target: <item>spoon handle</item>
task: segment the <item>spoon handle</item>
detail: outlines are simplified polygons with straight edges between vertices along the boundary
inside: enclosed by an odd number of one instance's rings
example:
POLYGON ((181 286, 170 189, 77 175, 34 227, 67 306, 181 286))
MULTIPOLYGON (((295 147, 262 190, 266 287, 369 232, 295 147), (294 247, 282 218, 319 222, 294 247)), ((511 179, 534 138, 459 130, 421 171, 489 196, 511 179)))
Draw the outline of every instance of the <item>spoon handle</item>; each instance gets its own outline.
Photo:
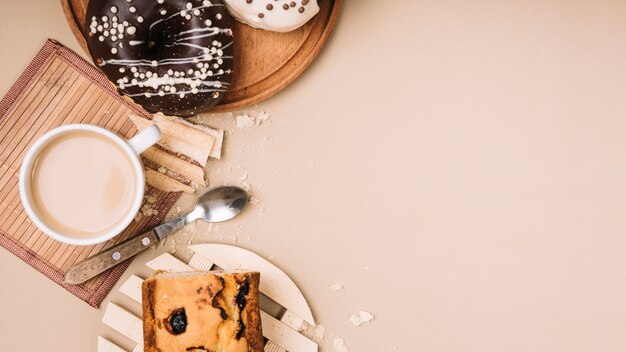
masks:
POLYGON ((152 245, 156 244, 159 240, 153 228, 152 229, 137 236, 133 237, 110 248, 104 251, 73 265, 66 273, 64 277, 64 282, 70 284, 77 284, 82 283, 134 256, 152 245))

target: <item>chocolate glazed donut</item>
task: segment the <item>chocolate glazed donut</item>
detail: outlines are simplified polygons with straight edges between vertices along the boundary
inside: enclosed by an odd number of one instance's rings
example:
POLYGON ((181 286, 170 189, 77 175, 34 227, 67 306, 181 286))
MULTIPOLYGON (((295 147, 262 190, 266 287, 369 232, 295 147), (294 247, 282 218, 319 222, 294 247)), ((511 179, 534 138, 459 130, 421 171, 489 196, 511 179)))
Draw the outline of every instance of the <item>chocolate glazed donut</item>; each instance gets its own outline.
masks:
POLYGON ((91 0, 88 5, 86 21, 87 44, 94 62, 117 87, 120 94, 128 97, 151 113, 161 112, 167 115, 189 117, 208 110, 219 102, 231 84, 233 64, 233 50, 232 19, 221 0, 91 0))

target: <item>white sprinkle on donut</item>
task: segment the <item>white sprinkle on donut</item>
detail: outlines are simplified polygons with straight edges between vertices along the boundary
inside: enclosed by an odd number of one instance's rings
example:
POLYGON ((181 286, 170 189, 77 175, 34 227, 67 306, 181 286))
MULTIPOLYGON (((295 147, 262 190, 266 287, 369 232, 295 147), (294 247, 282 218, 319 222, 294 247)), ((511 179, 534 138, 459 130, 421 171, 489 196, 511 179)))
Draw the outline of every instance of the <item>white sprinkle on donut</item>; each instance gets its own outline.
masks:
POLYGON ((129 7, 129 12, 134 13, 136 12, 136 8, 134 6, 130 6, 132 7, 129 7))
POLYGON ((212 24, 211 20, 207 19, 206 21, 205 19, 205 25, 207 26, 211 26, 212 24))
POLYGON ((158 61, 154 60, 151 62, 152 67, 153 66, 157 66, 158 65, 158 61))
POLYGON ((113 54, 117 54, 118 50, 118 49, 114 47, 112 48, 111 49, 111 53, 113 54))
POLYGON ((197 9, 193 11, 193 13, 195 16, 199 16, 200 15, 200 11, 201 10, 197 9))
POLYGON ((125 70, 123 67, 119 69, 120 74, 121 73, 124 73, 125 71, 125 70))
POLYGON ((116 14, 118 10, 116 6, 112 6, 110 9, 111 13, 116 14))
POLYGON ((108 17, 106 16, 102 16, 102 18, 101 18, 103 22, 107 22, 108 21, 108 17))
POLYGON ((164 0, 158 0, 156 1, 160 4, 163 4, 164 2, 164 0))
POLYGON ((189 10, 193 8, 193 4, 191 2, 187 2, 186 4, 186 8, 189 9, 189 10))
POLYGON ((215 18, 219 20, 222 19, 222 15, 218 13, 216 16, 217 17, 215 18))
POLYGON ((137 22, 139 23, 143 23, 144 20, 142 16, 138 16, 137 18, 137 22))
POLYGON ((160 12, 161 15, 164 15, 168 12, 164 9, 162 9, 160 12))
POLYGON ((130 35, 134 35, 136 32, 136 28, 137 27, 131 26, 127 28, 126 32, 130 35))

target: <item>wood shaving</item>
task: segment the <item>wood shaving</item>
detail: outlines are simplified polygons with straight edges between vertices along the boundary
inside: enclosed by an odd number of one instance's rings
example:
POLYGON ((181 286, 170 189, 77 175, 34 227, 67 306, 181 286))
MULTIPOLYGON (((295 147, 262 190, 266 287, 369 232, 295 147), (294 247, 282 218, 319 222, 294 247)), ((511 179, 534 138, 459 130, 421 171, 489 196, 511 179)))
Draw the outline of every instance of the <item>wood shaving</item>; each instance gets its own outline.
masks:
POLYGON ((356 313, 352 314, 350 317, 350 322, 355 326, 360 326, 373 320, 375 316, 371 313, 366 311, 361 310, 356 313))
POLYGON ((333 348, 335 352, 349 352, 349 350, 343 338, 339 336, 338 336, 333 339, 333 348))
POLYGON ((264 111, 260 111, 256 117, 250 115, 246 113, 245 114, 236 116, 236 128, 240 129, 257 126, 267 121, 271 118, 271 114, 264 111))
POLYGON ((258 125, 269 120, 271 117, 272 116, 268 113, 264 111, 261 111, 256 118, 255 124, 258 125))
POLYGON ((240 129, 251 127, 255 125, 255 121, 253 117, 251 117, 247 114, 242 114, 244 115, 240 115, 236 116, 236 127, 240 129))
POLYGON ((314 337, 319 341, 323 340, 324 339, 325 331, 325 326, 320 324, 314 327, 313 330, 314 337))
POLYGON ((344 286, 339 283, 334 283, 330 285, 331 290, 336 291, 342 291, 344 286))

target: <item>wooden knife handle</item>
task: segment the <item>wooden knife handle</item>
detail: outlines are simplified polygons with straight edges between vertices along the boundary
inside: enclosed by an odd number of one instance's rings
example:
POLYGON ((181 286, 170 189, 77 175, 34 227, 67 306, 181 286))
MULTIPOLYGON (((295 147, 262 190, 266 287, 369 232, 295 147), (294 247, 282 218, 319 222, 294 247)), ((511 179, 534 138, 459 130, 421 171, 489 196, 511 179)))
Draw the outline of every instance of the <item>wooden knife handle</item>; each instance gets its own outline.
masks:
POLYGON ((159 241, 157 236, 153 229, 137 236, 131 238, 95 255, 75 264, 65 273, 64 282, 71 284, 79 284, 84 282, 134 256, 149 247, 155 244, 159 241))

